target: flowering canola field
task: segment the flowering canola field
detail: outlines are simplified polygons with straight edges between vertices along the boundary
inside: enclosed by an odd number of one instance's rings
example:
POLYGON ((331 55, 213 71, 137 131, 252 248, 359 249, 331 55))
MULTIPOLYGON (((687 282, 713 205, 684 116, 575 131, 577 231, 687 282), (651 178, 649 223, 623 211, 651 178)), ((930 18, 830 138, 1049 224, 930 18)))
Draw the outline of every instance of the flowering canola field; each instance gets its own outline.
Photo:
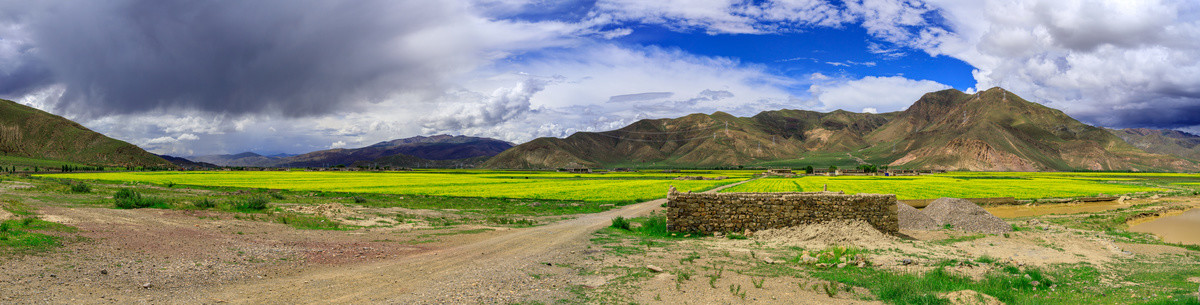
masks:
POLYGON ((280 189, 293 190, 471 197, 590 201, 597 202, 631 202, 665 198, 669 187, 674 186, 681 191, 703 191, 750 178, 756 172, 748 171, 685 171, 681 173, 663 173, 657 172, 629 173, 579 174, 548 172, 462 170, 431 170, 427 171, 394 172, 218 171, 177 172, 135 172, 51 174, 42 176, 72 179, 205 186, 280 189), (729 177, 721 180, 673 180, 680 176, 729 177))
POLYGON ((913 176, 838 176, 834 177, 820 176, 801 176, 793 178, 764 178, 726 189, 722 192, 802 192, 821 191, 826 184, 830 191, 844 191, 848 193, 865 193, 896 194, 899 199, 931 199, 943 197, 969 198, 1014 197, 1018 199, 1030 199, 1095 196, 1101 194, 1116 195, 1139 192, 1167 191, 1164 186, 1174 183, 1178 184, 1191 183, 1182 181, 1200 181, 1200 175, 1194 174, 1084 173, 1065 173, 1059 172, 1043 173, 963 172, 953 172, 944 174, 913 176))

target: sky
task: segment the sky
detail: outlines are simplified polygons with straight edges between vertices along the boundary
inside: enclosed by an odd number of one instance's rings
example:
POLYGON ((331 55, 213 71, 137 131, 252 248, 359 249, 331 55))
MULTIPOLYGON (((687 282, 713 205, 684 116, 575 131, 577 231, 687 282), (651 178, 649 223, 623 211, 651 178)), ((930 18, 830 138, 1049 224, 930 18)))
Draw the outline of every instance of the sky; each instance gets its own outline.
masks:
POLYGON ((244 152, 301 153, 322 149, 360 147, 392 139, 439 134, 491 137, 519 143, 539 137, 565 137, 575 132, 617 129, 640 119, 722 111, 741 116, 785 108, 821 111, 887 112, 903 110, 925 93, 952 88, 968 93, 1000 86, 1029 100, 1061 110, 1085 123, 1112 128, 1144 127, 1200 132, 1200 2, 1187 0, 595 0, 272 0, 238 1, 117 0, 106 1, 0 0, 0 96, 72 119, 93 130, 161 154, 185 156, 244 152))

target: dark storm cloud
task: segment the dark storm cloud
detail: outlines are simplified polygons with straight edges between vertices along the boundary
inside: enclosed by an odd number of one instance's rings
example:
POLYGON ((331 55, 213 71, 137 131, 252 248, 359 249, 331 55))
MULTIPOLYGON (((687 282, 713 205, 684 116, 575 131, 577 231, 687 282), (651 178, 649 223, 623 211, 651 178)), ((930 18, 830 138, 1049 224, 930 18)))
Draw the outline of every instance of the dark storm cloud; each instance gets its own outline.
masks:
POLYGON ((187 109, 236 114, 275 111, 290 116, 306 116, 378 101, 398 92, 426 90, 434 93, 448 74, 475 60, 469 37, 456 37, 453 24, 469 23, 456 6, 440 1, 307 1, 299 0, 207 1, 128 0, 124 1, 27 1, 0 3, 8 13, 0 14, 0 23, 20 23, 30 50, 0 70, 0 94, 14 95, 32 91, 52 83, 61 84, 65 90, 58 106, 85 115, 136 113, 152 109, 187 109))
POLYGON ((1149 109, 1123 110, 1114 113, 1111 120, 1112 126, 1167 129, 1175 129, 1200 126, 1200 99, 1185 97, 1176 97, 1166 101, 1157 101, 1153 103, 1155 108, 1149 109))

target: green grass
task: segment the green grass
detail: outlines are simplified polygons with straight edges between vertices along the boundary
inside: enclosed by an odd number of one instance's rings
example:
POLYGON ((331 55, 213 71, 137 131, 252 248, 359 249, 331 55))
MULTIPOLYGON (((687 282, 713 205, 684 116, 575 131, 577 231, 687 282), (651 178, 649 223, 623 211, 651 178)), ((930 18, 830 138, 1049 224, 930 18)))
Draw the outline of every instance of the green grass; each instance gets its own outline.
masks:
POLYGON ((665 215, 658 213, 652 213, 651 215, 632 218, 624 218, 619 216, 612 219, 612 223, 608 229, 622 234, 651 239, 668 239, 697 237, 704 236, 701 234, 696 234, 672 232, 667 230, 667 224, 665 215))
POLYGON ((0 166, 6 167, 13 166, 17 167, 17 170, 24 171, 24 168, 29 168, 38 167, 44 170, 47 169, 52 169, 56 171, 64 165, 75 167, 87 167, 88 165, 72 162, 60 161, 12 156, 0 156, 0 166))
POLYGON ((43 232, 77 232, 76 228, 31 217, 7 220, 0 222, 0 253, 26 253, 43 252, 62 245, 61 237, 42 233, 43 232))
POLYGON ((770 178, 760 179, 726 189, 721 192, 787 192, 820 191, 827 185, 830 191, 844 191, 851 194, 860 193, 896 194, 899 199, 931 199, 945 197, 966 198, 1013 197, 1020 199, 1028 199, 1095 196, 1101 194, 1113 195, 1140 192, 1151 192, 1168 191, 1181 180, 1200 180, 1200 174, 1141 174, 1119 173, 995 173, 955 172, 944 174, 913 176, 839 176, 835 177, 819 176, 804 176, 793 178, 770 178))
POLYGON ((236 171, 224 172, 133 172, 107 173, 76 173, 45 175, 41 176, 73 179, 149 183, 164 185, 168 183, 184 185, 276 189, 299 191, 313 191, 436 196, 560 200, 612 203, 633 203, 666 197, 668 186, 674 186, 680 191, 702 191, 747 179, 753 175, 755 171, 686 171, 679 173, 642 172, 634 173, 577 174, 548 172, 464 170, 430 170, 406 172, 305 172, 301 171, 271 172, 236 171), (722 180, 673 180, 679 176, 730 177, 722 180))
POLYGON ((988 236, 985 234, 972 234, 974 235, 969 235, 944 239, 930 242, 934 244, 947 245, 962 242, 975 240, 983 238, 988 236))
POLYGON ((284 214, 276 217, 275 221, 279 223, 286 224, 294 228, 309 230, 338 230, 347 229, 346 227, 335 221, 333 221, 321 216, 311 216, 292 214, 284 214))

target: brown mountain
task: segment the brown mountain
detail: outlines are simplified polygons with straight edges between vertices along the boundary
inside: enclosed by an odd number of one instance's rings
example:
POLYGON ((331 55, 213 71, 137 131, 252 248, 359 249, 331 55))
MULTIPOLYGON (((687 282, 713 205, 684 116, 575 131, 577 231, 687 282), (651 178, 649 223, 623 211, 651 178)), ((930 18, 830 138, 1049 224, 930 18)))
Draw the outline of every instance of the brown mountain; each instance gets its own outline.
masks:
POLYGON ((862 163, 888 165, 899 168, 993 170, 1197 170, 1197 163, 1174 157, 1147 153, 1134 147, 1103 129, 1083 124, 1057 110, 1027 101, 999 87, 969 95, 954 89, 926 94, 905 111, 881 114, 855 113, 840 110, 828 113, 797 110, 766 111, 747 119, 719 112, 710 115, 694 114, 674 119, 641 120, 618 130, 603 132, 580 132, 566 138, 539 138, 504 152, 488 161, 485 166, 495 168, 556 168, 573 163, 601 167, 707 167, 741 165, 788 166, 852 166, 862 163))

